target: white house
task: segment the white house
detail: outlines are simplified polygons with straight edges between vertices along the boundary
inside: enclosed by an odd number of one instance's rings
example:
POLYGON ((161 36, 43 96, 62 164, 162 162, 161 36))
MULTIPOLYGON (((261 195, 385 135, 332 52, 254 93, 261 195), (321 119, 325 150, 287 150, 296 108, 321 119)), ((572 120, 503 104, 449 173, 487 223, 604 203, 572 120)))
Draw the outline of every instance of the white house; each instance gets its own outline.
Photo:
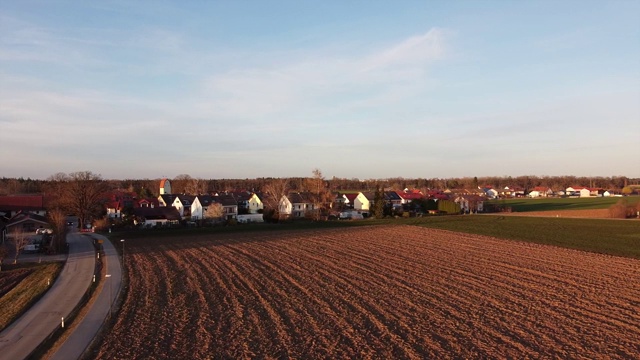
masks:
POLYGON ((316 210, 314 204, 310 201, 307 198, 304 194, 298 193, 291 193, 282 197, 279 202, 279 211, 280 215, 286 217, 299 218, 303 218, 310 211, 316 210))
POLYGON ((292 215, 293 211, 293 205, 289 199, 287 195, 283 195, 279 201, 278 206, 278 211, 281 217, 288 217, 292 215))
POLYGON ((233 193, 238 205, 239 209, 243 209, 249 214, 258 214, 264 207, 264 205, 260 198, 254 193, 244 191, 240 192, 233 193))
POLYGON ((498 197, 498 191, 492 188, 482 188, 483 191, 487 197, 487 198, 494 199, 498 197))
MULTIPOLYGON (((192 204, 196 198, 194 196, 182 195, 163 194, 158 197, 159 207, 173 207, 177 209, 179 214, 180 214, 181 218, 192 216, 192 204)), ((197 217, 202 218, 202 207, 198 201, 196 208, 195 207, 197 217)))
POLYGON ((528 196, 532 198, 541 197, 547 197, 553 195, 553 191, 550 188, 546 187, 534 187, 532 191, 529 192, 528 196))
POLYGON ((354 200, 354 209, 362 211, 368 211, 371 209, 374 198, 374 194, 370 193, 365 193, 361 192, 359 193, 358 193, 354 200))
POLYGON ((190 209, 191 219, 194 220, 198 220, 203 219, 203 214, 204 210, 202 205, 198 197, 197 196, 193 196, 190 202, 190 209))
POLYGON ((223 214, 224 219, 229 220, 233 219, 237 219, 238 211, 238 204, 234 196, 230 194, 219 194, 219 195, 212 197, 213 201, 218 203, 222 206, 223 214))
POLYGON ((475 213, 483 211, 483 207, 484 199, 482 196, 474 195, 460 195, 454 199, 454 202, 460 205, 461 210, 462 210, 466 213, 475 213))
POLYGON ((566 190, 566 194, 570 196, 589 197, 593 195, 593 196, 597 196, 598 192, 597 189, 592 189, 585 187, 568 187, 566 190))

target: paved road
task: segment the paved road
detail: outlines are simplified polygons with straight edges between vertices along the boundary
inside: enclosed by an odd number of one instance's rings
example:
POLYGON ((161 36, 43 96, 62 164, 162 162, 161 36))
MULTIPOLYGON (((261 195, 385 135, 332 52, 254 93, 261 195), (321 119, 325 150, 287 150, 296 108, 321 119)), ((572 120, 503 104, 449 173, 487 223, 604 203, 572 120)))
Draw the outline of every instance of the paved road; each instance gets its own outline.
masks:
POLYGON ((65 265, 58 278, 44 296, 28 311, 0 334, 0 360, 17 360, 25 358, 61 324, 61 318, 67 316, 80 301, 92 282, 95 266, 95 253, 91 238, 77 233, 71 233, 66 237, 69 244, 69 254, 65 265))
POLYGON ((96 300, 87 314, 66 341, 49 360, 61 360, 78 359, 89 345, 99 331, 105 320, 110 314, 110 310, 121 288, 121 268, 119 259, 116 250, 112 244, 106 237, 96 234, 91 234, 92 237, 103 240, 104 255, 103 260, 106 264, 106 273, 112 276, 105 278, 104 285, 96 300))

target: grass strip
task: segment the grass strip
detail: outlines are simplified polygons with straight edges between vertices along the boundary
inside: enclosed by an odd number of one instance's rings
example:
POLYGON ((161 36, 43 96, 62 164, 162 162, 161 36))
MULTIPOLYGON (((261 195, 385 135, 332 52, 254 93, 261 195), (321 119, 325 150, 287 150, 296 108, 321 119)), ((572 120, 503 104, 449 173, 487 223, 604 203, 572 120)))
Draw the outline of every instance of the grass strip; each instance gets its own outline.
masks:
POLYGON ((50 286, 46 284, 49 279, 49 284, 53 284, 65 262, 50 262, 48 263, 43 263, 8 265, 3 265, 3 272, 19 271, 19 269, 30 268, 31 273, 12 289, 0 298, 0 331, 2 331, 18 318, 45 294, 50 286))

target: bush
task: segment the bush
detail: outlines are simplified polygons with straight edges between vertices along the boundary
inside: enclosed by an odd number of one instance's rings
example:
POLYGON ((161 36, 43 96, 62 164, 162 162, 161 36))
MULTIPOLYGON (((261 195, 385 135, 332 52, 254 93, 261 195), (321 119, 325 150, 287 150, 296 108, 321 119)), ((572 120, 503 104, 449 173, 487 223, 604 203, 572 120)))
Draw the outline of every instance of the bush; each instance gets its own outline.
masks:
POLYGON ((609 213, 611 218, 621 218, 623 219, 628 217, 629 213, 633 214, 633 207, 628 206, 628 204, 627 199, 622 198, 614 205, 612 205, 609 209, 609 213), (628 210, 631 209, 631 211, 628 210))

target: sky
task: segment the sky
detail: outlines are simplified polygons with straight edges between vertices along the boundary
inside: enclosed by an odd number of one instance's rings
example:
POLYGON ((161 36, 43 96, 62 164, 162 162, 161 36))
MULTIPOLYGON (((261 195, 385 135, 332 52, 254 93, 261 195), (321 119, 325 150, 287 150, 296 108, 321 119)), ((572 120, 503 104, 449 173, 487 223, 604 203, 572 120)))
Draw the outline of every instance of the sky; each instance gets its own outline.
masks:
POLYGON ((0 176, 44 179, 58 172, 91 171, 107 179, 176 177, 180 173, 203 179, 310 176, 317 167, 326 178, 441 178, 485 176, 640 176, 640 1, 153 1, 58 1, 0 0, 0 176))

